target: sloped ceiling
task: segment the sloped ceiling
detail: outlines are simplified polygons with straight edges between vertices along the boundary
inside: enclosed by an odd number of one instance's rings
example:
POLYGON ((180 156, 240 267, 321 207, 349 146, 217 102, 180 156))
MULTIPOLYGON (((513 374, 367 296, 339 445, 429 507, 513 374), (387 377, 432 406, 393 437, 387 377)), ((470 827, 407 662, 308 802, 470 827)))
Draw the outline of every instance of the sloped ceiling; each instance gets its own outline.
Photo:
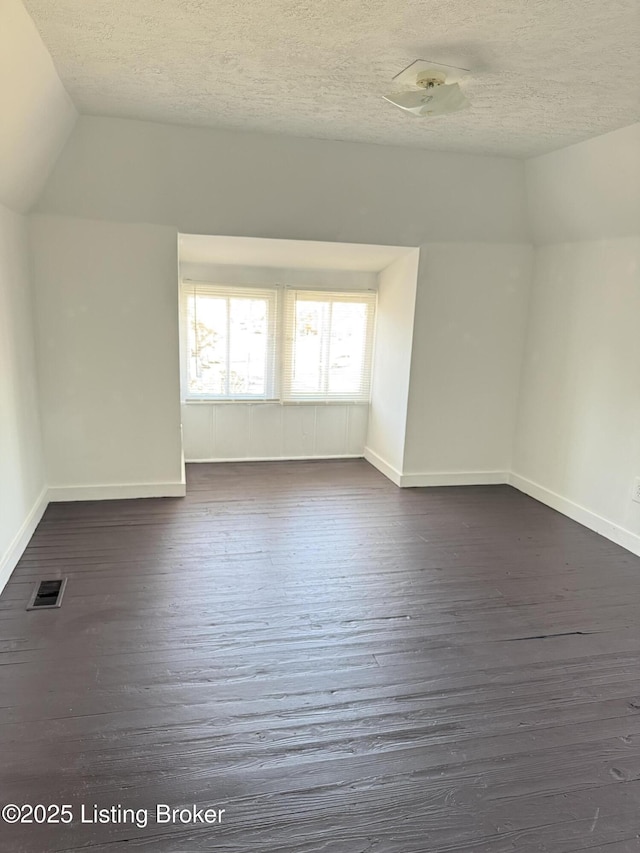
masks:
POLYGON ((217 0, 26 0, 67 88, 82 113, 285 133, 294 135, 525 157, 553 150, 640 120, 640 4, 635 0, 419 0, 257 0, 250 3, 217 0), (392 88, 391 78, 418 57, 472 69, 466 90, 472 101, 472 109, 451 116, 422 120, 403 113, 380 97, 392 88))
POLYGON ((77 118, 76 109, 59 79, 50 56, 36 28, 20 0, 0 0, 0 203, 18 212, 27 211, 40 191, 77 118))

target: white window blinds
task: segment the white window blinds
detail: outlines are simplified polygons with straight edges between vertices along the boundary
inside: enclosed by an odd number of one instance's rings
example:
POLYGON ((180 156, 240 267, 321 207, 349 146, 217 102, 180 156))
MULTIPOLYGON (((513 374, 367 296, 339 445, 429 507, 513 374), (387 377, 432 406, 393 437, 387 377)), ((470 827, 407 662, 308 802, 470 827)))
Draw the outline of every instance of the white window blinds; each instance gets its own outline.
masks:
POLYGON ((369 291, 351 292, 221 285, 184 281, 182 285, 181 323, 182 355, 182 383, 184 400, 280 400, 284 402, 346 402, 365 403, 369 401, 373 349, 376 294, 369 291))
POLYGON ((183 384, 186 398, 197 399, 271 399, 275 398, 277 303, 277 289, 242 288, 187 282, 182 287, 183 384))
POLYGON ((373 292, 353 293, 286 289, 283 316, 283 346, 281 396, 284 401, 319 401, 368 402, 370 390, 376 296, 373 292))

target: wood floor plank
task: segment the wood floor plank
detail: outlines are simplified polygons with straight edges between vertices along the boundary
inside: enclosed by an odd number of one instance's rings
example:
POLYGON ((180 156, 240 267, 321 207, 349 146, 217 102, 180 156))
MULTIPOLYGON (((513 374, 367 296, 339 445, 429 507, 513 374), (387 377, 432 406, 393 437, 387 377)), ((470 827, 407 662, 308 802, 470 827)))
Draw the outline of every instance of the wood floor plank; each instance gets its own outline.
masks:
POLYGON ((0 600, 0 792, 2 803, 70 803, 76 819, 69 826, 0 825, 0 850, 12 853, 113 853, 125 849, 163 853, 218 851, 225 853, 508 853, 640 850, 640 559, 506 486, 398 490, 363 460, 188 466, 187 498, 51 504, 0 600), (79 808, 118 806, 152 811, 156 804, 225 808, 225 819, 218 826, 146 823, 81 824, 79 808), (61 610, 37 612, 24 610, 39 578, 69 577, 61 610))

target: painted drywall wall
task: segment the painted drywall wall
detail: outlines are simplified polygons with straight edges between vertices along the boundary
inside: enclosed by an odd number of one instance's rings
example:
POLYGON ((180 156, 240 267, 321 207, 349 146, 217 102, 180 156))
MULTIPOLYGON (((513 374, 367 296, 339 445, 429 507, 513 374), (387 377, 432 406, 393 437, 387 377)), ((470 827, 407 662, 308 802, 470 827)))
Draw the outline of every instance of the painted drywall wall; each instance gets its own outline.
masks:
POLYGON ((429 244, 421 248, 418 281, 403 484, 416 485, 461 482, 504 482, 511 465, 512 438, 516 420, 518 390, 533 252, 529 245, 449 244, 429 244))
POLYGON ((528 239, 523 162, 505 158, 465 155, 383 146, 293 138, 275 135, 181 127, 129 120, 81 116, 36 206, 40 212, 89 218, 171 225, 186 233, 267 237, 413 246, 432 240, 483 240, 508 242, 528 239))
POLYGON ((522 381, 521 401, 514 470, 521 478, 638 536, 640 547, 640 505, 631 500, 634 477, 640 477, 640 338, 637 333, 637 322, 640 315, 640 237, 545 246, 538 249, 529 322, 529 335, 522 381))
POLYGON ((58 77, 49 54, 20 0, 1 0, 0 5, 0 591, 12 571, 47 505, 47 497, 37 382, 27 220, 21 214, 29 209, 41 189, 77 118, 77 113, 58 77))
POLYGON ((0 203, 20 212, 27 211, 41 189, 77 118, 76 110, 58 77, 50 56, 34 24, 20 0, 3 0, 0 4, 0 159, 0 203))
POLYGON ((375 347, 372 375, 371 401, 366 442, 366 457, 399 484, 404 467, 406 422, 410 390, 410 371, 414 329, 414 320, 418 267, 420 251, 414 248, 379 273, 375 347))
POLYGON ((522 489, 640 553, 640 505, 630 500, 634 478, 640 476, 640 340, 636 329, 640 307, 640 124, 536 159, 527 164, 533 230, 543 245, 537 248, 515 444, 514 483, 522 489))
POLYGON ((29 277, 27 221, 24 217, 0 205, 0 590, 6 581, 46 506, 45 474, 41 442, 32 315, 32 297, 29 277))
POLYGON ((201 281, 231 285, 252 286, 279 286, 284 285, 323 289, 364 290, 378 288, 377 272, 362 270, 310 269, 289 267, 273 267, 238 264, 212 264, 188 262, 180 262, 180 279, 190 281, 201 281))
POLYGON ((532 236, 537 244, 597 240, 609 238, 636 236, 640 233, 640 122, 630 126, 554 152, 525 161, 525 171, 532 236))
MULTIPOLYGON (((513 160, 215 130, 162 125, 118 119, 81 117, 39 200, 34 244, 39 330, 47 342, 47 356, 43 356, 43 384, 46 448, 57 485, 102 484, 106 475, 131 482, 140 475, 162 482, 167 478, 160 446, 173 446, 174 422, 155 418, 154 435, 159 446, 155 464, 151 459, 153 443, 144 449, 148 463, 142 472, 125 454, 118 466, 98 465, 93 457, 98 447, 115 439, 124 444, 124 414, 135 391, 128 377, 116 408, 77 386, 69 390, 63 409, 58 408, 58 387, 67 371, 82 363, 87 337, 74 332, 69 317, 78 311, 77 299, 89 315, 117 316, 124 287, 136 287, 151 300, 153 270, 160 299, 167 298, 169 279, 177 291, 175 259, 163 240, 145 247, 146 261, 125 262, 133 254, 129 232, 107 223, 147 223, 191 233, 304 239, 414 247, 429 239, 460 241, 519 242, 527 235, 523 163, 513 160), (111 256, 121 256, 126 284, 113 285, 111 272, 117 265, 111 256), (66 436, 65 420, 77 425, 66 436), (75 440, 73 430, 81 430, 81 440, 75 440)), ((150 409, 165 407, 170 396, 179 401, 177 377, 166 371, 146 391, 150 409)), ((115 396, 123 375, 119 354, 113 367, 107 364, 106 344, 96 368, 115 396)), ((149 425, 146 410, 138 424, 134 406, 129 415, 134 447, 149 425)), ((141 325, 137 347, 158 348, 157 336, 152 327, 141 325)), ((450 285, 445 275, 439 285, 446 291, 450 285)), ((472 327, 476 320, 469 312, 464 318, 472 327)), ((171 337, 163 343, 170 350, 171 337)))
POLYGON ((33 216, 31 227, 36 303, 36 327, 44 443, 49 484, 54 498, 107 497, 179 493, 182 474, 179 393, 177 258, 177 231, 161 226, 110 223, 58 217, 33 216))

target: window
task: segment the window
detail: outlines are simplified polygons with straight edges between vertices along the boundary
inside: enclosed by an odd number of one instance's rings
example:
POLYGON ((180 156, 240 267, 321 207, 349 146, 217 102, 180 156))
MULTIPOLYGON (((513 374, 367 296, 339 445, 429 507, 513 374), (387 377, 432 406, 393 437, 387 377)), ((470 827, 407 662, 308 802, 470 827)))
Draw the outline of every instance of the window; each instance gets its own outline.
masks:
POLYGON ((287 292, 285 308, 285 342, 282 395, 284 400, 338 400, 366 402, 369 398, 371 361, 372 357, 375 293, 351 294, 295 290, 287 292))
POLYGON ((273 384, 275 349, 276 292, 272 290, 236 289, 206 285, 194 285, 183 288, 183 317, 186 321, 184 331, 186 381, 185 398, 224 399, 266 399, 275 397, 273 384))
POLYGON ((368 402, 369 396, 376 294, 371 292, 350 293, 282 288, 261 289, 246 287, 233 287, 185 282, 182 291, 183 351, 183 391, 185 399, 224 400, 255 400, 280 399, 287 402, 368 402))

